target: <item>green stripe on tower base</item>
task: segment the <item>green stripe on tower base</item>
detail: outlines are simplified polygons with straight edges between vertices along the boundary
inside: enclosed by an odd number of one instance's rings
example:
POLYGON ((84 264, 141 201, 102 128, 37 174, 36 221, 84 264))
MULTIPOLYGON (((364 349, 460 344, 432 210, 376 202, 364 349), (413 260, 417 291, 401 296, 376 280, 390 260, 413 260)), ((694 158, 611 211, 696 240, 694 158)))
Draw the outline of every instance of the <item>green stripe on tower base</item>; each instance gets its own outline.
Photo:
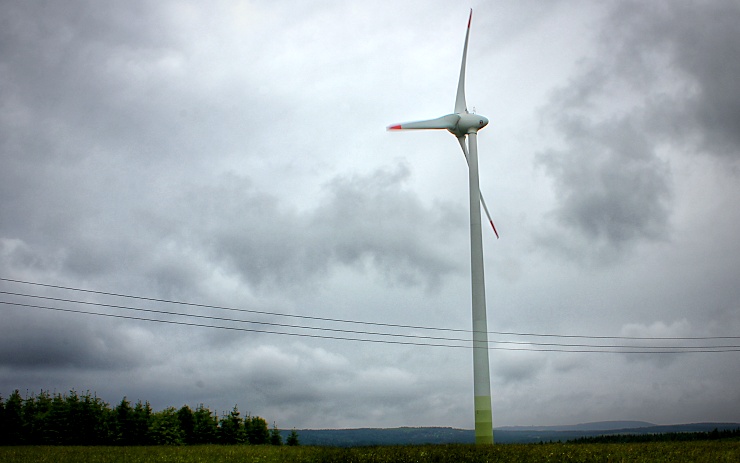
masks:
POLYGON ((476 444, 493 444, 493 430, 492 421, 491 398, 490 396, 475 396, 475 438, 476 444))

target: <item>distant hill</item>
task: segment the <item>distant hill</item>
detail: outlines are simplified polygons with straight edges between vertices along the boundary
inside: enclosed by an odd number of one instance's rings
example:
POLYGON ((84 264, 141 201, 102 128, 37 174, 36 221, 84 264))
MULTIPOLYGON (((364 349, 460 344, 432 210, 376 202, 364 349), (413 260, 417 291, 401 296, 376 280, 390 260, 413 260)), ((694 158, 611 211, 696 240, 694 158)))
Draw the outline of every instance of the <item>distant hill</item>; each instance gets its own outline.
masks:
POLYGON ((546 426, 513 426, 497 428, 497 430, 506 431, 524 431, 528 432, 533 431, 607 431, 625 429, 632 429, 658 426, 655 424, 642 421, 601 421, 597 422, 583 423, 572 425, 546 426))
MULTIPOLYGON (((740 423, 702 423, 671 425, 659 425, 638 421, 608 421, 560 426, 502 427, 494 430, 494 438, 496 443, 531 443, 555 441, 565 441, 585 437, 619 434, 656 434, 674 432, 709 432, 715 429, 722 430, 731 430, 740 428, 740 423)), ((403 427, 401 428, 371 428, 349 429, 297 430, 301 445, 333 446, 344 447, 382 445, 411 445, 461 443, 474 443, 474 430, 440 427, 403 427)), ((284 441, 291 431, 282 431, 284 441)))
MULTIPOLYGON (((459 429, 439 427, 403 427, 401 428, 371 428, 349 429, 295 430, 298 434, 301 445, 335 446, 342 447, 384 445, 443 444, 448 443, 474 443, 474 431, 459 429)), ((290 432, 281 431, 285 438, 290 432)))

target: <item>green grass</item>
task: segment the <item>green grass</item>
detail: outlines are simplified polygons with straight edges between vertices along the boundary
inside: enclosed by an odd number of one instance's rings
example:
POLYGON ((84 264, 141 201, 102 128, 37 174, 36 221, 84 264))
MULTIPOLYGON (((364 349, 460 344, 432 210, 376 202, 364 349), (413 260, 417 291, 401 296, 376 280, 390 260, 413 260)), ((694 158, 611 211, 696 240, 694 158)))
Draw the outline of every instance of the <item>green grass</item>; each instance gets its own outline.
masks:
POLYGON ((527 462, 690 462, 735 463, 740 461, 740 441, 720 441, 620 444, 514 444, 479 447, 471 445, 438 445, 341 448, 317 447, 226 446, 154 447, 48 447, 40 446, 0 447, 0 461, 6 463, 77 463, 81 462, 100 463, 139 463, 162 462, 193 463, 271 463, 275 462, 318 463, 405 463, 418 462, 459 463, 468 462, 485 463, 504 462, 508 463, 527 462))

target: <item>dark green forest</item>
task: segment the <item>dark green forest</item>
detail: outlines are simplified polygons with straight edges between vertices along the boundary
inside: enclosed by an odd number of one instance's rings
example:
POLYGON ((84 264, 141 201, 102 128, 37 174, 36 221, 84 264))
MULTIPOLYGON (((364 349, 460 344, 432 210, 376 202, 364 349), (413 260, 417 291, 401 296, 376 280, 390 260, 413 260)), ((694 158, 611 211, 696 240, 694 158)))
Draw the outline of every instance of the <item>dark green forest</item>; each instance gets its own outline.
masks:
POLYGON ((570 440, 566 443, 584 444, 607 443, 634 443, 657 442, 675 442, 698 441, 728 439, 732 439, 736 440, 740 439, 740 428, 721 430, 716 428, 709 432, 674 432, 658 433, 636 434, 615 434, 585 437, 570 440))
MULTIPOLYGON (((276 426, 269 428, 266 420, 258 416, 241 417, 237 407, 220 417, 201 404, 194 410, 185 405, 178 409, 171 406, 155 413, 148 402, 137 401, 134 405, 125 397, 114 408, 90 392, 79 394, 74 390, 66 394, 42 392, 24 397, 16 389, 6 400, 0 395, 0 445, 185 445, 214 444, 283 445, 283 440, 276 426)), ((298 445, 298 435, 294 431, 286 440, 286 445, 298 445)))

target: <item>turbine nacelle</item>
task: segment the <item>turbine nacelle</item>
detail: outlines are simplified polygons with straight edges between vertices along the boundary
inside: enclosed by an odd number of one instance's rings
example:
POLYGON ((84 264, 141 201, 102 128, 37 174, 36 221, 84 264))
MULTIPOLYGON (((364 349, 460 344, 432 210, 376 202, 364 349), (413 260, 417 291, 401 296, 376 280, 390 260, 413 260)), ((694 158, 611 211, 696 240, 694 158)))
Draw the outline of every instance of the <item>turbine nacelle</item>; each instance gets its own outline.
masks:
POLYGON ((480 115, 468 113, 461 114, 458 114, 460 117, 455 128, 453 129, 448 129, 452 134, 458 137, 464 136, 470 133, 476 132, 486 126, 489 122, 487 118, 480 115))

